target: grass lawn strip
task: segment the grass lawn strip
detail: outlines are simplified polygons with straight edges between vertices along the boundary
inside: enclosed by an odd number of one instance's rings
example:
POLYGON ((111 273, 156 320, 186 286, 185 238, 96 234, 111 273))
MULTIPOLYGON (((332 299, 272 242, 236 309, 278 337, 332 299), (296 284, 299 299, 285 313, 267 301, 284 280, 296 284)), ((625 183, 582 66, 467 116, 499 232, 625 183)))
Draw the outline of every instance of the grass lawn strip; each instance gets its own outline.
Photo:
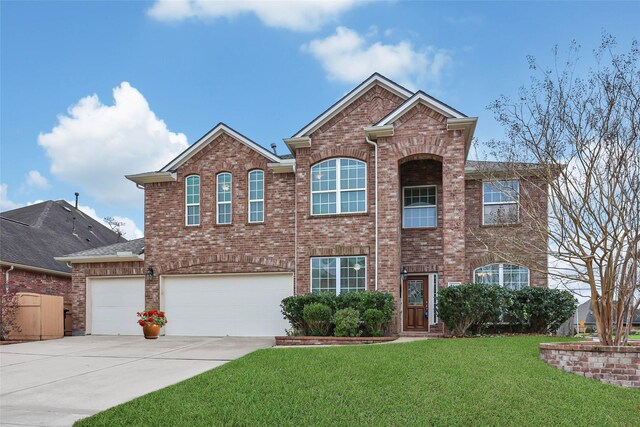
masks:
POLYGON ((494 338, 428 340, 410 343, 364 346, 261 350, 193 378, 118 406, 79 422, 78 426, 219 425, 324 425, 456 425, 475 426, 496 425, 639 426, 640 390, 618 388, 561 371, 539 360, 538 343, 569 340, 544 337, 498 337, 494 338))

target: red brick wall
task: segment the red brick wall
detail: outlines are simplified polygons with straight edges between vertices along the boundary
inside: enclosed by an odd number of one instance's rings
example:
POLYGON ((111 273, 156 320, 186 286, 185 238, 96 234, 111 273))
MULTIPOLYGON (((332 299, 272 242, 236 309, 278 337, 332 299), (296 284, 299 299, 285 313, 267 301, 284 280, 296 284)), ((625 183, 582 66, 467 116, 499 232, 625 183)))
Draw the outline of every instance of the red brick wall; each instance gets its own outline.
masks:
POLYGON ((87 278, 94 277, 117 276, 140 276, 145 274, 144 262, 115 262, 113 263, 87 263, 73 264, 72 281, 72 292, 71 296, 73 323, 73 330, 74 334, 84 334, 86 327, 86 286, 87 278))
MULTIPOLYGON (((66 303, 69 299, 71 291, 71 277, 67 277, 23 270, 15 267, 9 274, 9 292, 13 293, 18 292, 28 292, 48 295, 63 296, 66 303)), ((10 267, 0 267, 0 296, 5 293, 5 273, 10 267)))
POLYGON ((294 271, 294 174, 274 174, 267 166, 269 160, 226 134, 221 134, 178 169, 176 182, 149 184, 145 186, 145 265, 153 267, 156 273, 154 279, 146 284, 146 303, 150 306, 159 306, 159 275, 192 271, 199 273, 283 271, 294 271), (260 168, 265 174, 265 223, 248 224, 248 172, 260 168), (230 172, 232 176, 232 225, 216 225, 216 175, 221 172, 230 172), (185 177, 193 174, 200 175, 200 226, 185 226, 185 177))

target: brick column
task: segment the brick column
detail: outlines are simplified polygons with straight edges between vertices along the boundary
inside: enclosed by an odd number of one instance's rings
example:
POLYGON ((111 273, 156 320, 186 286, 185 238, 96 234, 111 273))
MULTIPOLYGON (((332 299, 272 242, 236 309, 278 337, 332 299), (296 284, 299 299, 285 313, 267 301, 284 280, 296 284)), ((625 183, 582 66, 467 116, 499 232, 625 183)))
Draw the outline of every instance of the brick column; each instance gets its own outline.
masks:
MULTIPOLYGON (((448 282, 465 282, 466 275, 465 238, 465 191, 463 142, 452 144, 443 160, 443 178, 442 182, 443 188, 443 243, 444 265, 444 281, 445 287, 448 282)), ((456 140, 462 139, 461 133, 456 130, 458 134, 456 140)))

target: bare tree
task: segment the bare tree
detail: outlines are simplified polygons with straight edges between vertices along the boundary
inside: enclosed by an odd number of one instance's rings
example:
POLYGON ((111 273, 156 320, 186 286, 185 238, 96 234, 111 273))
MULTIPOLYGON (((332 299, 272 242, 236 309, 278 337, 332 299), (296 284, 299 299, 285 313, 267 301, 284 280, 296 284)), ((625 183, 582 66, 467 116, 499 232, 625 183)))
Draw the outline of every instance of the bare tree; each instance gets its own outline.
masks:
MULTIPOLYGON (((600 340, 604 345, 624 345, 627 340, 633 314, 640 305, 640 78, 638 41, 634 40, 628 52, 619 53, 615 37, 604 34, 601 45, 594 51, 596 65, 581 78, 577 72, 579 46, 572 43, 568 60, 560 61, 557 47, 555 51, 556 63, 552 69, 541 69, 533 58, 529 58, 530 67, 535 75, 528 86, 521 88, 516 99, 502 96, 489 107, 506 130, 506 139, 489 141, 489 154, 506 162, 498 167, 487 167, 487 176, 501 175, 515 177, 525 182, 518 195, 520 223, 526 233, 538 236, 531 242, 547 242, 542 245, 529 243, 528 239, 514 238, 505 245, 509 250, 497 251, 499 257, 509 262, 524 263, 522 259, 514 259, 514 254, 527 254, 535 259, 551 260, 548 274, 563 283, 582 282, 590 289, 591 302, 600 340), (539 192, 548 192, 548 199, 540 200, 539 192)), ((532 267, 547 271, 547 264, 532 267)))
POLYGON ((104 221, 111 229, 113 231, 120 237, 124 237, 125 233, 122 229, 122 228, 125 224, 124 222, 116 220, 114 217, 108 216, 110 217, 104 217, 103 219, 104 221))

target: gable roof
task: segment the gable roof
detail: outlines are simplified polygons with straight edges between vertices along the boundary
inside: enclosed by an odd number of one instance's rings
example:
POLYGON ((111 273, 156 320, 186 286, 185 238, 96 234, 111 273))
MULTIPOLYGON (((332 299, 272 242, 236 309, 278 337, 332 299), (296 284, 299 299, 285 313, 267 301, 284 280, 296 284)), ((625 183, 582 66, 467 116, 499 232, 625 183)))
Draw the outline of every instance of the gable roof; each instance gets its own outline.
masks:
POLYGON ((312 133, 337 114, 374 86, 378 85, 390 91, 405 100, 411 97, 413 93, 407 89, 376 72, 348 93, 292 136, 291 138, 298 138, 306 136, 312 133))
POLYGON ((58 260, 68 262, 97 262, 120 261, 139 261, 143 260, 144 246, 144 238, 141 238, 132 240, 77 252, 55 258, 58 260))
POLYGON ((225 124, 220 122, 213 128, 197 141, 190 146, 179 155, 161 169, 159 172, 173 172, 208 144, 223 133, 227 134, 238 141, 267 158, 272 162, 280 162, 281 158, 225 124))
POLYGON ((412 108, 421 103, 443 115, 447 118, 467 118, 466 115, 420 90, 419 90, 397 108, 391 112, 377 123, 373 126, 382 126, 391 124, 400 117, 412 108))
POLYGON ((0 262, 5 265, 13 265, 68 274, 72 270, 63 262, 56 261, 54 257, 70 253, 124 241, 126 240, 102 224, 63 200, 53 201, 52 200, 0 213, 0 231, 2 238, 2 243, 0 247, 0 262))

